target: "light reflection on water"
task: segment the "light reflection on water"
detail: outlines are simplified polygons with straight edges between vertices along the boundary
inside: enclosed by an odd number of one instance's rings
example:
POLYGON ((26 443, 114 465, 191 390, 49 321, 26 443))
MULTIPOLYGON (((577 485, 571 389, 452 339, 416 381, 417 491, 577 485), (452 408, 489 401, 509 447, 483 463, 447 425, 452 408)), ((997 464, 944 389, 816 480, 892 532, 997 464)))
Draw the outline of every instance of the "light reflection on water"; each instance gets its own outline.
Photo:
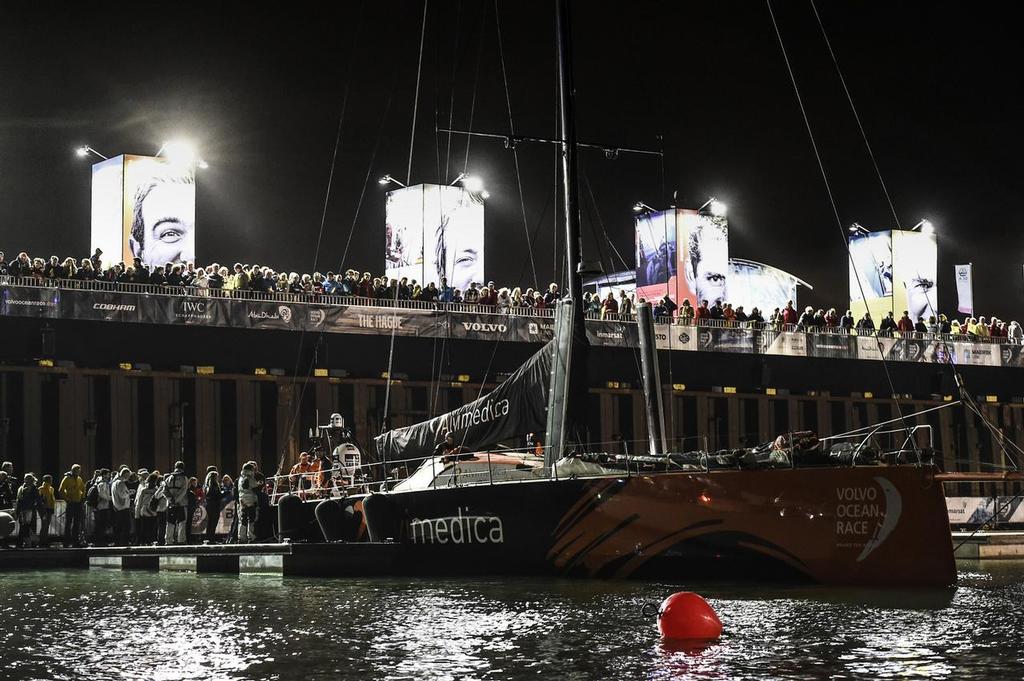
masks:
POLYGON ((743 679, 892 678, 987 679, 1024 677, 1024 563, 962 564, 958 589, 914 593, 711 584, 677 586, 643 583, 548 580, 317 580, 137 572, 83 571, 2 574, 0 582, 0 678, 25 679, 292 679, 319 678, 406 679, 531 678, 540 674, 563 679, 743 679), (640 618, 639 607, 687 587, 707 595, 726 626, 721 642, 701 648, 659 641, 653 621, 640 618))

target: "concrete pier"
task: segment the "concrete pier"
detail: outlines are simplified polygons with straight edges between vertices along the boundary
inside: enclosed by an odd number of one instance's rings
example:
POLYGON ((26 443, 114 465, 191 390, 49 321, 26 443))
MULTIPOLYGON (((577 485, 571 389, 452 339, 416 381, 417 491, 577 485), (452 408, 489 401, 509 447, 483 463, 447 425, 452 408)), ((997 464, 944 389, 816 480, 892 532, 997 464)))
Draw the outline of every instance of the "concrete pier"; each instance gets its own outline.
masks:
POLYGON ((975 533, 965 532, 953 532, 953 541, 956 548, 955 557, 963 559, 1024 559, 1024 531, 980 531, 975 533))

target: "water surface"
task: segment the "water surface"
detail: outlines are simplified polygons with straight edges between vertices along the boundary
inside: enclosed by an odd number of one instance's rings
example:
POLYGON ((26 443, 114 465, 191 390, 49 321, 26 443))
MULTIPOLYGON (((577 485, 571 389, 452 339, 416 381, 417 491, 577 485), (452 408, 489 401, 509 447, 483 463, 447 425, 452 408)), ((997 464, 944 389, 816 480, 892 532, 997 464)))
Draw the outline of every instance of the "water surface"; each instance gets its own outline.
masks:
POLYGON ((459 679, 534 679, 540 676, 562 679, 876 679, 881 678, 1024 679, 1024 562, 961 563, 959 587, 943 591, 873 591, 702 583, 681 585, 601 581, 496 579, 492 580, 338 580, 108 571, 0 573, 0 678, 21 679, 459 679), (640 607, 684 588, 704 594, 716 608, 726 628, 722 641, 699 650, 661 643, 653 620, 640 616, 640 607))

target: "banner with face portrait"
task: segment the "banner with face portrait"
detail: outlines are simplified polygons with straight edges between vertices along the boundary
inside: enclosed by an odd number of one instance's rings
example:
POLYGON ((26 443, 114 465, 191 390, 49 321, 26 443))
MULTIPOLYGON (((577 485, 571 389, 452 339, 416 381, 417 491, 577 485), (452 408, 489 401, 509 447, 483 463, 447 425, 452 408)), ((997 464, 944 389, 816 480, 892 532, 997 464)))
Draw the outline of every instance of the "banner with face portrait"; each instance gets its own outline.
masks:
POLYGON ((90 254, 99 249, 103 252, 103 264, 121 262, 126 256, 125 249, 126 239, 123 215, 124 197, 124 156, 118 156, 95 163, 92 167, 91 190, 91 221, 90 254))
POLYGON ((196 201, 194 168, 160 158, 124 155, 123 219, 125 231, 125 245, 123 259, 127 265, 136 257, 152 270, 169 264, 195 262, 195 205, 196 201))
POLYGON ((795 276, 775 267, 747 260, 729 258, 728 291, 729 301, 735 306, 743 306, 745 313, 750 314, 756 307, 765 319, 769 318, 775 308, 783 309, 788 301, 792 301, 795 308, 799 308, 797 300, 797 288, 802 282, 795 276))
POLYGON ((938 317, 937 278, 937 244, 935 234, 911 231, 892 231, 893 275, 893 310, 898 318, 904 310, 908 311, 912 321, 916 322, 920 319, 927 322, 930 316, 938 317))
POLYGON ((127 155, 121 155, 94 164, 92 173, 91 248, 103 250, 102 261, 106 266, 122 261, 129 266, 137 258, 151 270, 171 264, 195 262, 195 180, 193 167, 161 158, 127 155))
POLYGON ((714 216, 700 213, 694 210, 678 210, 678 214, 679 268, 683 278, 677 293, 677 302, 687 299, 695 306, 705 299, 713 306, 716 301, 729 302, 731 293, 728 289, 729 259, 727 219, 723 216, 714 216))
POLYGON ((849 275, 850 309, 857 320, 866 312, 870 312, 877 326, 887 313, 893 310, 893 252, 892 231, 879 231, 865 234, 859 233, 849 237, 849 275))
POLYGON ((423 286, 432 282, 440 287, 442 278, 446 278, 449 286, 465 291, 473 281, 482 285, 486 283, 484 264, 484 204, 481 198, 461 187, 421 184, 388 192, 386 200, 385 269, 387 277, 399 280, 405 277, 423 286))
POLYGON ((636 297, 651 301, 659 300, 667 293, 677 300, 678 276, 677 239, 677 210, 671 210, 648 213, 637 216, 635 225, 636 257, 636 297))

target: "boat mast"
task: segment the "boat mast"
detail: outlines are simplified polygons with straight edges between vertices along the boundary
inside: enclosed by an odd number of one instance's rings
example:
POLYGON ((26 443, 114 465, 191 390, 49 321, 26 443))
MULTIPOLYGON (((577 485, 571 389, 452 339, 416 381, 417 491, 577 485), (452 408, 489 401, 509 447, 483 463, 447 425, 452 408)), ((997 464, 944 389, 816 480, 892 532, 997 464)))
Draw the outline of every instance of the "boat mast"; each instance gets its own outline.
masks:
POLYGON ((547 417, 545 463, 553 472, 555 462, 562 457, 571 445, 582 443, 585 438, 584 420, 586 397, 586 334, 582 301, 580 217, 578 199, 578 152, 576 134, 573 77, 571 52, 569 0, 556 0, 556 39, 558 63, 560 128, 559 143, 561 149, 564 216, 566 234, 567 294, 556 306, 552 364, 547 417))
POLYGON ((575 116, 575 96, 573 74, 569 0, 556 0, 556 38, 558 62, 560 130, 560 141, 562 161, 564 215, 566 235, 566 252, 568 288, 567 292, 573 303, 574 326, 579 330, 585 329, 582 301, 582 279, 580 271, 582 249, 578 195, 578 153, 575 116))

